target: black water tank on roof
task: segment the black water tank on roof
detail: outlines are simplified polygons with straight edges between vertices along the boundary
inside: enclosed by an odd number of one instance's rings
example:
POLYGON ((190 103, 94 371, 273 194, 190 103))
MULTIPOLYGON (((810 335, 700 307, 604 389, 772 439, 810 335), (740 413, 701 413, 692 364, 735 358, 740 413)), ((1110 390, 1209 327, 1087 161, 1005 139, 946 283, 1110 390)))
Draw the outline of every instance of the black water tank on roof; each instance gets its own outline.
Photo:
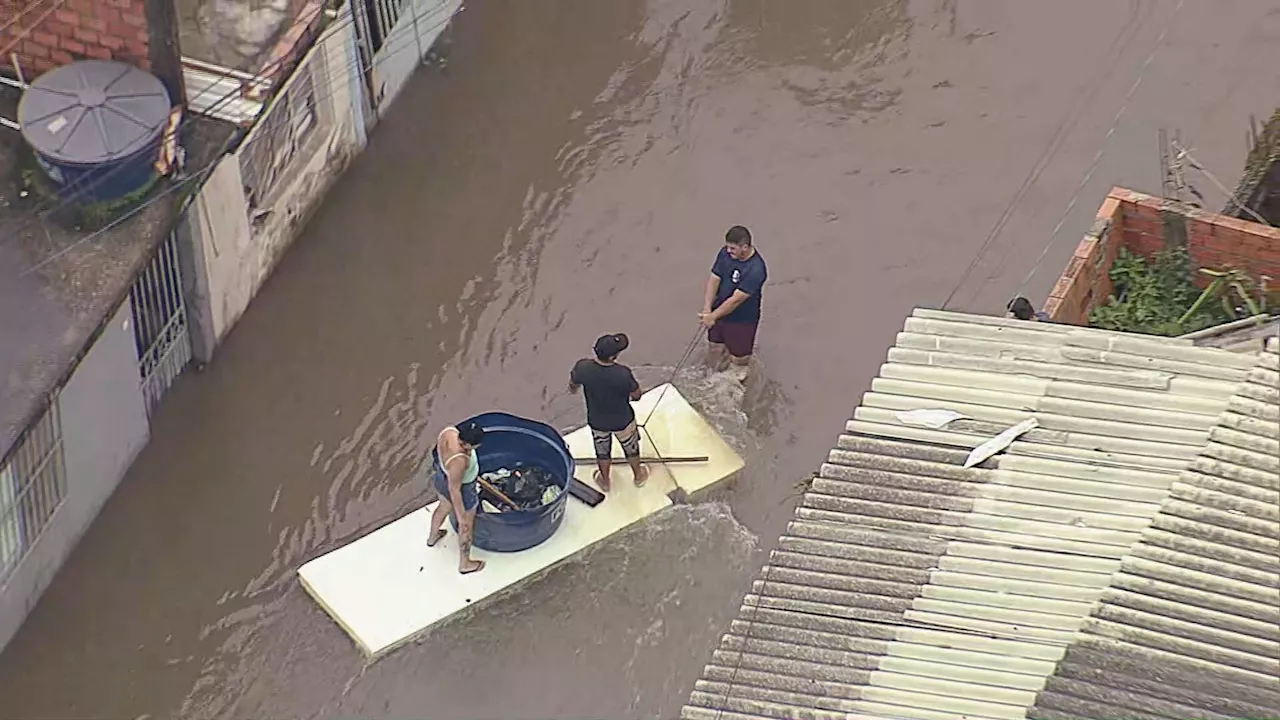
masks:
POLYGON ((65 65, 38 77, 24 93, 17 111, 23 137, 32 148, 42 168, 64 197, 73 197, 76 203, 91 203, 121 198, 143 189, 155 179, 153 164, 157 158, 172 106, 166 89, 156 76, 128 64, 114 61, 86 60, 65 65))

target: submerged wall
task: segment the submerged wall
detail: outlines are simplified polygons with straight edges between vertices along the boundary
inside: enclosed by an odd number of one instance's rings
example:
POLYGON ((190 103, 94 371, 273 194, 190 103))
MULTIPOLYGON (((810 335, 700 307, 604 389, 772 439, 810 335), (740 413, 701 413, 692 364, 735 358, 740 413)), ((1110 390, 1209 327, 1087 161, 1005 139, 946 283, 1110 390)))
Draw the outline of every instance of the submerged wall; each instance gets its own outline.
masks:
POLYGON ((148 439, 149 427, 138 372, 138 356, 134 342, 130 304, 125 300, 54 400, 56 422, 50 423, 59 446, 52 459, 42 465, 41 477, 60 476, 64 494, 58 500, 52 485, 35 485, 44 498, 40 504, 56 502, 56 508, 11 574, 0 578, 0 649, 8 643, 109 498, 148 439))
POLYGON ((354 25, 343 14, 319 39, 235 153, 228 156, 214 170, 191 206, 186 229, 190 234, 192 276, 189 280, 196 358, 208 361, 214 348, 236 323, 332 184, 365 143, 365 103, 355 46, 354 25))

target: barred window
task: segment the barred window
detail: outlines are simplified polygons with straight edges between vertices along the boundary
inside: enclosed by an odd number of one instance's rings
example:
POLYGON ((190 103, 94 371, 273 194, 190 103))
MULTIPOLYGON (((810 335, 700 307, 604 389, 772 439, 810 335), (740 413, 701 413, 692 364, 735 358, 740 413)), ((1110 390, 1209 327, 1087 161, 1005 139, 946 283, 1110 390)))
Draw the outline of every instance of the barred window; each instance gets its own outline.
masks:
POLYGON ((242 177, 248 196, 251 209, 267 205, 280 180, 287 176, 291 164, 305 145, 318 121, 317 108, 317 89, 313 75, 316 56, 312 57, 296 70, 293 80, 271 105, 259 121, 259 125, 240 153, 242 177))
POLYGON ((4 581, 35 543, 66 495, 66 482, 58 398, 55 397, 48 410, 29 430, 10 457, 0 469, 0 584, 4 581))

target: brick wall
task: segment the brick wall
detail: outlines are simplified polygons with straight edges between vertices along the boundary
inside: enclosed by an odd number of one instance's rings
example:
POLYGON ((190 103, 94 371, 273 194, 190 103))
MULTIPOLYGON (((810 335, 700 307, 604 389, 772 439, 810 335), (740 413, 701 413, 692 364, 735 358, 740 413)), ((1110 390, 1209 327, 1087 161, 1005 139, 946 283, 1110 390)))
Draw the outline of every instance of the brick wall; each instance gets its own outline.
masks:
POLYGON ((1120 232, 1121 213, 1119 199, 1109 197, 1102 205, 1090 230, 1078 245, 1066 268, 1052 290, 1042 310, 1054 321, 1083 325, 1087 323, 1088 313, 1095 303, 1105 301, 1113 291, 1109 271, 1121 247, 1120 232))
POLYGON ((59 4, 57 0, 0 0, 0 25, 27 9, 27 11, 13 26, 0 33, 0 48, 6 48, 16 41, 16 45, 4 54, 2 62, 7 72, 13 72, 8 52, 17 52, 24 73, 28 81, 48 70, 79 59, 93 58, 121 60, 146 69, 151 69, 149 34, 144 0, 64 0, 59 4))
POLYGON ((261 63, 256 73, 267 82, 255 84, 249 88, 246 96, 257 99, 265 99, 263 94, 271 89, 275 84, 284 82, 313 43, 323 26, 324 3, 320 0, 292 0, 290 7, 292 15, 287 28, 274 45, 272 50, 261 63))
MULTIPOLYGON (((1106 301, 1113 290, 1108 275, 1120 248, 1148 257, 1168 245, 1186 244, 1194 267, 1216 269, 1233 268, 1244 270, 1256 279, 1265 276, 1280 281, 1280 229, 1199 210, 1183 204, 1115 187, 1100 209, 1094 226, 1079 245, 1043 307, 1043 311, 1056 321, 1084 326, 1091 308, 1106 301)), ((1209 279, 1198 275, 1197 282, 1203 285, 1209 279)))

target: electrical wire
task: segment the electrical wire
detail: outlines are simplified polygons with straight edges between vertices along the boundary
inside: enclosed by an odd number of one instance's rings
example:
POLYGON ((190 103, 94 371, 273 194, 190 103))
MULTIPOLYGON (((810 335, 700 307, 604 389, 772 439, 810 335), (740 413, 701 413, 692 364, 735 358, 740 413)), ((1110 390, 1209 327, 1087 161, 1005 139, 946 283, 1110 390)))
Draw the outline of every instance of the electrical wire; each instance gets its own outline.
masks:
MULTIPOLYGON (((211 172, 216 165, 225 158, 225 149, 208 163, 190 175, 136 206, 128 212, 102 228, 98 229, 41 261, 23 273, 24 276, 37 271, 56 259, 65 255, 73 250, 99 238, 125 221, 176 191, 196 178, 202 178, 211 172)), ((316 93, 311 97, 317 103, 333 96, 339 87, 346 89, 350 83, 349 71, 356 70, 362 72, 367 68, 358 56, 355 62, 348 63, 342 68, 343 72, 334 74, 338 77, 329 77, 327 88, 323 83, 318 86, 330 91, 324 94, 316 93)), ((402 33, 401 37, 408 36, 411 41, 397 48, 388 50, 392 46, 391 39, 397 35, 389 35, 387 41, 382 47, 373 67, 402 52, 416 47, 419 39, 417 33, 402 33)), ((425 32, 429 33, 447 24, 462 9, 460 8, 444 19, 428 27, 425 32)), ((270 113, 279 94, 263 110, 257 117, 262 118, 270 113)), ((215 105, 238 97, 238 91, 233 91, 224 96, 215 105)), ((61 201, 58 207, 53 208, 46 216, 71 203, 72 199, 68 198, 61 201)), ((228 140, 241 130, 237 127, 232 129, 228 136, 228 140)), ((196 116, 188 116, 179 127, 190 121, 194 122, 196 116)), ((265 68, 256 77, 262 76, 272 71, 265 68)), ((352 20, 344 19, 344 24, 353 24, 352 20)), ((170 137, 178 132, 177 128, 165 138, 170 137)), ((433 12, 425 17, 430 17, 440 12, 433 12)), ((116 172, 121 168, 116 168, 109 172, 116 172)), ((331 24, 326 31, 335 26, 331 24)), ((205 114, 213 111, 211 107, 205 114)), ((43 218, 37 217, 36 222, 43 218)), ((81 194, 85 191, 82 187, 81 194)))
MULTIPOLYGON (((77 248, 96 240, 155 203, 162 200, 193 181, 208 175, 225 158, 225 154, 219 154, 197 171, 159 192, 133 208, 107 225, 86 235, 75 242, 45 258, 24 272, 22 276, 30 275, 77 248)), ((316 97, 317 102, 330 96, 316 97)), ((229 135, 234 136, 235 130, 229 135)))
MULTIPOLYGON (((51 14, 64 4, 66 0, 54 0, 53 5, 38 19, 24 29, 20 28, 15 37, 0 50, 0 56, 5 55, 16 46, 47 19, 51 14)), ((19 11, 15 17, 0 26, 0 34, 4 32, 19 22, 24 15, 42 5, 47 0, 39 0, 19 11)))
MULTIPOLYGON (((241 89, 247 85, 252 86, 263 82, 277 71, 283 63, 293 58, 286 56, 265 65, 258 73, 248 80, 240 82, 232 72, 217 73, 218 81, 235 80, 240 83, 240 87, 223 95, 202 113, 185 115, 176 127, 159 135, 154 142, 158 146, 176 138, 183 130, 203 116, 211 116, 222 107, 238 98, 241 94, 241 89)), ((75 185, 69 192, 63 193, 31 211, 40 220, 76 204, 91 192, 127 169, 129 165, 120 165, 97 176, 88 182, 75 185)), ((201 98, 218 84, 214 82, 187 100, 188 107, 201 98)), ((311 21, 318 15, 314 10, 307 22, 311 21)))
MULTIPOLYGON (((676 377, 679 372, 693 355, 700 342, 704 332, 703 328, 699 326, 684 353, 674 367, 668 379, 664 384, 648 414, 643 422, 637 424, 637 431, 642 432, 648 437, 649 445, 653 450, 655 456, 661 462, 665 460, 647 427, 647 425, 657 411, 668 389, 673 386, 676 377)), ((673 473, 671 477, 676 492, 684 494, 684 490, 680 486, 673 473)), ((684 497, 677 498, 673 495, 673 500, 684 502, 687 498, 687 493, 684 497)))
POLYGON ((704 330, 700 325, 689 344, 670 374, 648 415, 644 421, 638 424, 638 428, 645 428, 656 412, 666 392, 672 385, 677 375, 692 356, 702 337, 704 330))
MULTIPOLYGON (((356 60, 341 67, 341 72, 329 76, 324 83, 315 83, 313 75, 313 91, 316 87, 325 88, 329 92, 313 94, 315 102, 332 97, 338 87, 344 87, 350 82, 349 73, 353 70, 363 73, 418 45, 420 29, 413 32, 406 28, 400 32, 389 34, 375 57, 374 63, 367 67, 357 53, 356 60), (393 39, 408 41, 393 49, 393 39)), ((123 166, 114 168, 60 197, 54 204, 32 210, 38 221, 74 204, 93 189, 125 169, 123 166)), ((177 127, 161 135, 157 142, 167 142, 191 123, 212 115, 223 106, 239 97, 241 91, 233 90, 222 96, 203 112, 186 114, 177 127)), ((241 80, 232 72, 220 74, 219 80, 235 80, 243 87, 261 83, 274 74, 281 64, 295 58, 286 56, 265 66, 248 80, 241 80)), ((322 35, 355 24, 353 15, 346 15, 338 22, 330 23, 321 30, 322 35)), ((425 32, 430 33, 446 25, 465 8, 459 6, 444 18, 427 27, 425 32)), ((267 101, 255 120, 269 115, 282 91, 267 101)), ((437 16, 450 7, 446 3, 416 20, 420 21, 437 16)), ((214 82, 187 101, 189 105, 213 88, 214 82)))
POLYGON ((1134 12, 1113 41, 1096 79, 1080 90, 1070 105, 1072 109, 1056 129, 1050 140, 1022 182, 954 287, 942 304, 942 310, 947 308, 999 236, 1040 176, 1050 163, 1080 118, 1087 98, 1094 96, 1098 90, 1113 74, 1116 61, 1139 26, 1141 15, 1134 12))
MULTIPOLYGON (((1180 0, 1158 37, 1155 46, 1140 68, 1137 78, 1126 95, 1091 166, 1078 187, 1052 234, 1050 240, 1028 276, 1018 288, 1018 295, 1033 276, 1044 259, 1071 211, 1084 187, 1095 172, 1120 120, 1158 51, 1166 38, 1174 19, 1186 1, 1180 0)), ((744 663, 757 617, 762 609, 761 602, 770 582, 777 552, 776 548, 770 551, 758 592, 753 592, 757 598, 746 624, 728 681, 725 685, 716 713, 717 720, 721 718, 733 697, 732 693, 739 671, 744 663)), ((1002 229, 1011 210, 1006 210, 966 271, 943 305, 943 310, 947 307, 976 265, 979 259, 1002 229)), ((885 623, 893 627, 920 627, 980 635, 988 634, 953 628, 939 628, 903 618, 901 622, 885 623)), ((1025 189, 1034 182, 1043 168, 1039 167, 1033 169, 1009 207, 1015 207, 1025 195, 1025 189)), ((910 537, 934 537, 924 533, 904 533, 870 525, 869 529, 888 534, 898 534, 910 537)), ((1024 641, 1038 640, 1010 634, 1009 638, 1024 641)), ((971 542, 994 545, 1000 545, 991 540, 975 540, 971 542)), ((848 526, 859 527, 858 522, 845 522, 848 526)))
POLYGON ((1153 48, 1145 60, 1137 77, 1127 93, 1108 130, 1102 144, 1056 225, 1042 251, 1025 278, 1019 285, 1014 295, 1018 297, 1034 277, 1051 249, 1056 243, 1058 235, 1088 182, 1096 171, 1121 119, 1128 107, 1131 100, 1144 79, 1145 75, 1164 43, 1176 17, 1185 4, 1185 0, 1179 0, 1159 35, 1153 48))
POLYGON ((1191 154, 1189 150, 1176 141, 1171 142, 1181 158, 1185 158, 1193 168, 1201 172, 1227 196, 1229 202, 1248 214, 1261 224, 1267 226, 1272 226, 1266 219, 1254 210, 1243 204, 1235 197, 1235 193, 1230 190, 1211 172, 1206 168, 1191 154))
POLYGON ((217 165, 217 161, 206 164, 200 171, 175 182, 150 198, 146 202, 136 206, 97 230, 43 259, 22 273, 22 277, 35 273, 74 250, 99 238, 161 200, 171 195, 192 182, 207 176, 217 165))

